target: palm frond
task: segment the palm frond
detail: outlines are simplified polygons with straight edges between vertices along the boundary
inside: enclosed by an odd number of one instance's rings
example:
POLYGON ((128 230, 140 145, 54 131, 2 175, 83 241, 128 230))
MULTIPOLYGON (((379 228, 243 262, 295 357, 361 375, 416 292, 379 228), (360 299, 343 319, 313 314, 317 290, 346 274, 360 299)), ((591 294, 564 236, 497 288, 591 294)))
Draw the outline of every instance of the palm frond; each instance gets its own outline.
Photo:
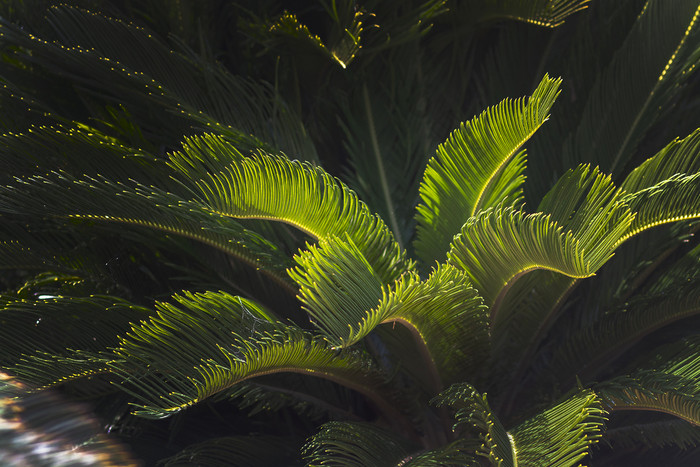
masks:
POLYGON ((515 280, 529 272, 540 269, 545 269, 576 278, 590 277, 612 254, 611 248, 607 248, 611 237, 619 236, 619 230, 624 230, 624 225, 604 234, 599 243, 586 251, 585 247, 594 242, 589 237, 583 236, 584 243, 579 241, 575 233, 565 230, 548 216, 541 213, 528 215, 510 208, 485 211, 469 219, 462 229, 461 234, 455 237, 448 256, 449 262, 467 273, 480 293, 491 306, 492 323, 503 297, 515 280), (496 262, 493 252, 498 252, 496 262))
POLYGON ((494 205, 486 205, 485 200, 502 202, 492 197, 497 192, 509 199, 518 191, 522 175, 516 167, 507 165, 521 147, 546 120, 550 109, 557 96, 561 79, 551 79, 546 75, 529 99, 506 100, 456 129, 444 144, 438 146, 437 155, 428 162, 420 188, 421 203, 417 209, 417 229, 416 252, 427 264, 436 259, 442 259, 453 237, 468 218, 494 205), (507 167, 512 180, 504 180, 500 173, 507 167))
MULTIPOLYGON (((347 233, 383 281, 391 281, 412 266, 380 218, 370 213, 367 207, 349 188, 320 168, 281 157, 261 153, 231 164, 221 171, 206 174, 204 178, 196 181, 197 196, 215 213, 241 219, 261 219, 287 223, 317 238, 347 233)), ((188 158, 189 154, 181 153, 180 157, 183 161, 188 158)))
POLYGON ((294 257, 298 267, 289 270, 289 274, 299 286, 299 297, 313 321, 330 339, 333 344, 345 347, 359 340, 357 328, 367 328, 365 335, 380 322, 364 325, 366 312, 375 307, 382 294, 382 282, 351 238, 321 238, 317 245, 309 245, 307 249, 294 257))
POLYGON ((630 208, 636 215, 627 232, 616 242, 619 244, 636 235, 648 229, 667 223, 696 219, 700 216, 700 172, 690 175, 677 174, 653 186, 641 190, 624 197, 621 202, 627 203, 630 208))
POLYGON ((279 249, 266 239, 229 218, 213 215, 207 205, 183 199, 179 196, 154 187, 132 182, 114 182, 103 177, 94 177, 85 176, 76 178, 64 172, 32 177, 22 180, 18 179, 15 186, 7 184, 0 189, 0 209, 26 215, 51 216, 73 219, 125 224, 143 230, 159 231, 189 238, 216 248, 254 267, 259 268, 280 282, 285 283, 283 272, 289 261, 279 249))
POLYGON ((399 437, 391 432, 366 423, 338 422, 328 422, 322 426, 320 431, 311 438, 302 449, 309 466, 333 466, 340 467, 389 466, 404 465, 402 461, 408 458, 414 448, 410 442, 399 437))
POLYGON ((552 407, 520 424, 508 432, 512 435, 513 450, 517 455, 518 465, 569 466, 575 465, 589 453, 592 446, 600 441, 606 416, 601 400, 592 390, 582 390, 565 398, 552 407))
POLYGON ((676 138, 667 145, 655 155, 642 163, 629 174, 621 185, 621 189, 630 194, 652 187, 678 174, 692 175, 700 171, 700 128, 681 140, 676 138))
POLYGON ((651 358, 645 363, 635 365, 637 369, 629 374, 602 383, 595 388, 610 411, 629 410, 652 411, 666 413, 687 421, 695 425, 700 425, 700 386, 698 386, 698 377, 700 373, 700 357, 698 353, 699 337, 693 336, 678 342, 668 344, 652 352, 651 358))
POLYGON ((446 406, 456 410, 453 431, 463 427, 471 435, 477 437, 481 443, 473 454, 487 459, 494 465, 517 465, 517 453, 513 444, 513 437, 505 429, 490 407, 485 394, 480 394, 470 384, 460 383, 451 386, 433 399, 432 403, 440 408, 446 406))
POLYGON ((694 0, 669 3, 662 1, 652 0, 645 5, 634 26, 606 69, 599 77, 589 96, 578 127, 565 146, 569 159, 575 162, 590 162, 601 167, 603 171, 618 175, 624 168, 647 131, 664 111, 671 105, 689 76, 688 71, 696 66, 700 57, 696 52, 693 37, 697 36, 698 17, 700 9, 694 0))
POLYGON ((497 20, 512 20, 521 21, 541 26, 553 28, 562 25, 567 17, 587 7, 588 0, 491 0, 479 2, 472 0, 458 4, 458 8, 472 13, 471 21, 480 22, 485 22, 497 20))
POLYGON ((123 388, 143 402, 137 406, 136 413, 142 416, 160 418, 169 416, 209 397, 219 394, 248 379, 273 373, 297 373, 320 377, 338 382, 365 395, 383 411, 401 420, 401 414, 385 399, 393 394, 383 377, 361 353, 337 352, 324 340, 298 328, 274 321, 271 315, 252 302, 224 293, 207 292, 202 294, 187 293, 173 297, 177 304, 157 303, 157 316, 134 326, 121 340, 114 352, 116 357, 112 365, 113 372, 123 378, 123 388))

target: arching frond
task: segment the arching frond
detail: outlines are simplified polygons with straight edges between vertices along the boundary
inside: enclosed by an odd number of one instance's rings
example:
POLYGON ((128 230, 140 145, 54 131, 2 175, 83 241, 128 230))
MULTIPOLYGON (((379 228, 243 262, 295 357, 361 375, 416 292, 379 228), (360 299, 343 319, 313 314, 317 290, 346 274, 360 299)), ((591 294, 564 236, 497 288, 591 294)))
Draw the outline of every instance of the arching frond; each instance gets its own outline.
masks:
POLYGON ((281 282, 285 282, 283 271, 289 260, 268 240, 230 219, 213 214, 207 205, 183 199, 179 196, 152 186, 148 187, 134 182, 124 183, 110 181, 102 177, 85 177, 76 178, 66 173, 55 173, 48 176, 37 176, 17 181, 15 186, 8 184, 0 188, 0 209, 21 214, 29 214, 125 224, 139 229, 160 231, 193 239, 218 249, 264 271, 281 282))
POLYGON ((700 343, 697 334, 681 341, 668 344, 654 351, 649 361, 635 366, 635 370, 628 375, 612 379, 598 385, 597 389, 609 411, 624 410, 654 411, 669 414, 687 421, 695 425, 700 425, 700 386, 697 382, 700 378, 700 355, 698 351, 700 343))
MULTIPOLYGON (((551 220, 570 232, 579 241, 580 248, 588 254, 597 256, 594 270, 598 270, 611 255, 618 241, 632 221, 633 215, 621 200, 623 192, 614 186, 610 177, 587 165, 581 165, 564 174, 541 201, 538 210, 549 215, 551 220)), ((515 379, 520 378, 526 366, 558 316, 563 300, 576 283, 575 279, 562 277, 546 270, 538 270, 517 282, 508 292, 512 297, 506 296, 498 313, 500 317, 494 324, 493 331, 497 354, 504 358, 518 348, 519 358, 513 359, 503 358, 505 364, 516 363, 515 379)))
POLYGON ((646 3, 622 46, 618 49, 607 68, 599 76, 588 98, 578 127, 564 146, 569 160, 576 162, 589 162, 600 166, 604 172, 611 172, 616 175, 622 171, 643 137, 664 111, 670 107, 690 75, 688 71, 697 66, 699 57, 695 51, 695 42, 692 38, 697 33, 700 8, 695 0, 683 0, 671 3, 660 0, 653 0, 646 3))
POLYGON ((408 458, 414 448, 410 442, 397 436, 391 432, 366 423, 336 422, 328 422, 322 426, 319 432, 309 439, 303 449, 303 453, 307 460, 309 466, 362 467, 369 466, 388 467, 403 465, 402 461, 408 458))
POLYGON ((621 185, 621 189, 630 194, 652 187, 679 174, 691 175, 700 172, 700 128, 681 140, 676 138, 655 155, 641 164, 629 174, 621 185))
POLYGON ((628 204, 631 210, 637 214, 625 235, 618 240, 618 244, 650 228, 667 223, 700 218, 700 172, 690 175, 677 174, 652 186, 625 196, 621 201, 628 204))
MULTIPOLYGON (((232 163, 225 170, 208 174, 196 182, 198 194, 213 212, 230 217, 246 219, 262 219, 287 223, 317 238, 347 233, 383 281, 391 281, 410 267, 394 238, 381 219, 370 213, 366 205, 346 186, 320 168, 281 157, 259 154, 232 163)), ((180 158, 184 160, 190 155, 182 153, 180 158)))
POLYGON ((471 385, 464 383, 451 385, 431 402, 438 407, 446 406, 456 410, 453 431, 461 428, 479 439, 482 443, 473 454, 487 459, 495 465, 517 465, 517 453, 513 444, 513 438, 505 429, 490 407, 485 394, 480 394, 471 385))
POLYGON ((589 453, 593 445, 600 441, 606 416, 601 399, 591 390, 582 390, 565 398, 552 407, 520 424, 511 430, 513 450, 517 457, 517 465, 566 466, 575 465, 589 453))
MULTIPOLYGON (((317 245, 309 245, 307 250, 301 252, 294 258, 299 266, 289 270, 289 275, 299 284, 299 297, 314 323, 326 333, 334 345, 346 346, 359 340, 355 336, 365 320, 366 311, 375 307, 382 294, 382 282, 352 240, 347 237, 331 237, 320 239, 317 245)), ((373 326, 366 326, 368 332, 379 322, 375 322, 373 326)))
POLYGON ((584 250, 575 236, 570 232, 565 231, 547 216, 541 213, 528 215, 507 207, 506 209, 490 209, 477 216, 470 218, 464 226, 460 235, 456 236, 448 256, 449 262, 468 274, 479 292, 492 307, 491 315, 509 286, 523 274, 538 269, 548 269, 573 277, 588 277, 610 256, 609 252, 594 251, 590 252, 584 250))
POLYGON ((453 132, 446 142, 439 146, 436 156, 430 160, 424 174, 420 189, 421 204, 417 208, 417 230, 416 251, 426 263, 443 258, 451 240, 467 219, 482 210, 494 206, 484 204, 488 200, 498 203, 503 201, 494 199, 494 194, 499 193, 509 199, 518 190, 522 175, 516 167, 507 165, 523 145, 546 120, 550 109, 556 99, 561 80, 550 78, 546 75, 529 99, 506 100, 482 113, 453 132), (512 179, 507 181, 500 176, 506 166, 512 179))
POLYGON ((123 388, 142 401, 135 413, 148 417, 167 417, 207 398, 219 394, 248 379, 274 373, 298 373, 321 377, 338 382, 365 395, 377 405, 379 409, 401 420, 400 412, 385 399, 392 394, 382 374, 372 368, 371 362, 360 353, 339 352, 332 349, 326 341, 300 329, 274 321, 270 315, 252 302, 224 293, 207 292, 202 294, 187 293, 173 297, 177 304, 157 303, 157 316, 134 326, 121 340, 115 351, 117 359, 112 364, 113 371, 124 379, 123 388))
POLYGON ((489 0, 485 2, 478 2, 471 0, 458 7, 472 13, 476 17, 469 20, 481 22, 499 20, 512 20, 521 21, 541 26, 553 28, 562 25, 568 16, 586 8, 590 0, 489 0))

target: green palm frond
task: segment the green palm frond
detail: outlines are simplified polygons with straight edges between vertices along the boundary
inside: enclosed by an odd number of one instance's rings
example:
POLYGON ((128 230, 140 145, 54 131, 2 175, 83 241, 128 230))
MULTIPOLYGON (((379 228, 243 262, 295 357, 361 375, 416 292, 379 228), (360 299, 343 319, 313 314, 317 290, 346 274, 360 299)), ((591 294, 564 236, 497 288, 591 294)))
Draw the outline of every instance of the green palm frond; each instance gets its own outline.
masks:
POLYGON ((360 337, 369 333, 380 321, 367 322, 366 311, 375 307, 382 294, 382 282, 350 237, 337 237, 321 238, 317 245, 309 245, 307 250, 301 252, 294 258, 298 267, 289 270, 289 274, 299 286, 299 297, 312 320, 330 339, 333 344, 345 347, 358 341, 360 337), (362 336, 357 336, 358 329, 367 328, 362 336))
MULTIPOLYGON (((582 165, 566 172, 550 190, 540 203, 538 210, 548 215, 550 219, 569 232, 580 242, 579 247, 588 254, 596 256, 593 272, 597 270, 609 259, 619 240, 633 220, 633 215, 621 200, 623 193, 614 186, 610 177, 587 165, 582 165)), ((557 317, 564 299, 576 284, 576 278, 564 277, 547 270, 537 270, 515 283, 509 293, 512 297, 506 296, 498 312, 500 316, 494 324, 494 339, 498 355, 507 355, 516 348, 520 349, 520 357, 515 374, 518 378, 557 317)))
MULTIPOLYGON (((436 156, 430 160, 424 174, 420 189, 421 204, 417 208, 417 230, 416 251, 425 263, 443 258, 451 240, 466 220, 480 211, 495 206, 485 204, 486 200, 498 203, 503 199, 494 199, 495 192, 511 200, 519 189, 522 175, 518 167, 522 162, 512 165, 507 164, 517 155, 520 148, 547 119, 548 113, 556 98, 561 80, 551 79, 546 75, 529 99, 506 100, 482 113, 453 132, 449 139, 438 148, 436 156), (507 180, 500 176, 505 167, 512 180, 507 180)), ((520 155, 515 159, 520 161, 525 156, 520 155)))
POLYGON ((401 462, 408 458, 411 452, 415 449, 409 441, 400 438, 391 432, 365 423, 337 422, 328 422, 322 426, 320 431, 311 438, 303 448, 303 453, 307 460, 309 466, 333 466, 340 467, 389 466, 405 465, 401 462))
MULTIPOLYGON (((411 266, 392 235, 380 218, 370 213, 367 207, 349 188, 320 168, 278 156, 259 154, 231 164, 223 170, 209 174, 195 182, 198 197, 215 213, 241 219, 260 219, 287 223, 316 238, 320 238, 347 233, 383 281, 392 281, 411 266)), ((180 159, 184 161, 190 154, 180 153, 180 159)))
POLYGON ((600 441, 606 417, 606 412, 598 395, 591 390, 582 390, 565 398, 552 407, 520 424, 511 430, 513 449, 517 456, 517 465, 566 466, 578 465, 579 461, 585 457, 593 445, 600 441))
POLYGON ((116 359, 111 365, 114 372, 124 378, 124 389, 142 401, 136 411, 139 415, 158 418, 169 416, 203 400, 226 391, 230 388, 251 378, 276 373, 297 373, 320 377, 339 382, 367 396, 383 411, 400 419, 399 411, 385 399, 393 394, 383 377, 363 354, 335 351, 322 339, 298 328, 274 321, 270 315, 252 302, 224 293, 207 292, 202 294, 187 294, 173 297, 177 304, 157 303, 157 316, 135 326, 122 338, 115 351, 116 359))
POLYGON ((462 428, 478 438, 481 443, 473 454, 487 459, 494 465, 517 465, 516 457, 517 453, 513 445, 513 437, 505 429, 490 407, 485 394, 481 394, 470 385, 465 383, 460 383, 451 386, 433 399, 432 403, 440 408, 446 406, 456 410, 453 431, 462 428))
POLYGON ((553 28, 562 25, 568 16, 586 8, 590 0, 497 0, 477 1, 472 0, 465 2, 461 2, 457 7, 471 13, 475 16, 470 20, 481 22, 500 20, 512 20, 521 21, 541 26, 553 28))
POLYGON ((30 386, 32 391, 41 391, 58 386, 71 381, 107 374, 110 369, 109 364, 113 359, 113 355, 107 351, 98 352, 68 349, 62 349, 59 354, 40 351, 24 354, 16 364, 8 368, 12 374, 30 386))
POLYGON ((159 231, 189 238, 213 247, 267 273, 280 282, 285 283, 283 271, 289 261, 279 249, 266 239, 232 220, 212 213, 208 206, 186 200, 177 195, 136 183, 126 183, 113 182, 102 177, 93 178, 87 176, 76 178, 66 173, 56 173, 46 177, 39 176, 17 181, 18 185, 12 186, 8 184, 0 188, 1 209, 18 213, 125 224, 143 230, 159 231))
POLYGON ((635 366, 637 369, 628 375, 612 379, 597 386, 596 390, 601 396, 609 411, 632 410, 662 412, 687 421, 695 425, 700 425, 700 387, 698 383, 700 372, 700 357, 697 352, 699 343, 697 335, 678 342, 665 345, 653 352, 648 362, 635 366))
POLYGON ((491 306, 492 322, 505 294, 515 281, 523 275, 534 270, 545 269, 576 278, 590 277, 613 253, 607 246, 610 237, 615 237, 625 227, 616 226, 612 232, 605 232, 602 241, 588 250, 583 248, 592 242, 584 236, 585 245, 574 233, 565 230, 544 213, 528 214, 508 208, 485 211, 468 220, 454 241, 448 256, 450 262, 467 273, 480 293, 491 306))
POLYGON ((679 174, 691 175, 700 172, 700 128, 683 139, 676 138, 667 145, 655 155, 642 163, 629 174, 621 185, 621 189, 630 194, 652 187, 679 174))
POLYGON ((665 110, 670 108, 700 57, 697 53, 694 37, 698 34, 698 19, 700 8, 695 0, 684 0, 670 3, 664 1, 652 0, 645 4, 634 26, 606 69, 598 78, 589 96, 578 127, 564 147, 571 161, 578 162, 590 162, 601 167, 603 171, 618 174, 622 171, 647 131, 665 110))
POLYGON ((618 244, 650 228, 667 223, 700 218, 700 172, 691 175, 685 175, 679 174, 671 177, 651 187, 643 189, 624 197, 622 201, 628 204, 631 210, 637 214, 625 235, 618 240, 618 244))

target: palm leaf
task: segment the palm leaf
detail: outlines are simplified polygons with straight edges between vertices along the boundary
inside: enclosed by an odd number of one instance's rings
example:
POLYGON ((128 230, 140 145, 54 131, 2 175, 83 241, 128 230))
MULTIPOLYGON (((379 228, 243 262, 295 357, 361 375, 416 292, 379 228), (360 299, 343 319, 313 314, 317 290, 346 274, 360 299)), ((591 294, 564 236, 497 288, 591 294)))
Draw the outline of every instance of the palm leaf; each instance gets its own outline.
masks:
POLYGON ((491 306, 492 325, 501 302, 509 287, 522 275, 535 270, 544 269, 556 272, 575 278, 589 277, 613 254, 610 245, 624 230, 630 218, 623 213, 622 221, 613 227, 609 226, 611 219, 603 215, 598 223, 610 228, 608 230, 601 228, 594 230, 599 234, 598 243, 594 243, 594 237, 584 230, 581 241, 574 232, 565 230, 548 216, 541 213, 527 215, 522 211, 506 208, 486 211, 468 220, 454 241, 448 256, 450 262, 467 273, 480 293, 491 306))
POLYGON ((588 0, 498 0, 478 1, 471 0, 459 5, 459 8, 471 12, 473 16, 470 20, 477 22, 484 22, 498 20, 515 20, 552 28, 562 25, 567 17, 587 7, 588 0))
MULTIPOLYGON (((383 281, 391 281, 411 266, 381 219, 371 214, 365 204, 347 187, 320 168, 282 157, 259 154, 231 164, 221 171, 207 174, 204 178, 196 182, 196 195, 215 213, 241 219, 261 219, 287 223, 317 238, 347 233, 383 281)), ((180 158, 184 161, 190 155, 181 153, 180 158)))
POLYGON ((606 69, 599 77, 589 96, 578 128, 565 145, 565 149, 570 160, 578 162, 590 162, 600 166, 604 171, 616 174, 622 171, 643 137, 665 109, 669 108, 699 59, 692 39, 697 33, 697 20, 700 9, 694 0, 669 3, 662 1, 652 0, 646 3, 634 26, 606 69))
POLYGON ((366 423, 334 422, 328 422, 322 426, 320 431, 313 436, 302 449, 309 466, 363 467, 371 465, 376 467, 403 465, 402 461, 408 457, 412 449, 411 443, 397 436, 391 432, 366 423))
POLYGON ((700 218, 700 172, 690 175, 677 174, 653 186, 641 190, 624 197, 622 201, 628 204, 631 210, 637 213, 626 234, 618 240, 618 244, 650 228, 667 223, 700 218))
POLYGON ((625 449, 636 449, 639 445, 659 447, 674 447, 683 450, 700 445, 700 428, 683 420, 675 420, 646 423, 638 423, 607 429, 604 436, 603 440, 614 448, 625 449))
POLYGON ((568 466, 575 465, 588 454, 592 446, 600 440, 606 417, 606 413, 599 397, 590 390, 582 390, 565 398, 559 403, 510 430, 512 437, 513 449, 517 454, 517 465, 568 466))
POLYGON ((491 206, 485 204, 486 200, 498 202, 493 195, 497 192, 509 198, 518 190, 522 175, 518 170, 510 169, 509 174, 513 179, 505 180, 499 175, 522 146, 546 120, 561 81, 545 76, 529 100, 505 100, 467 123, 463 123, 437 150, 437 155, 428 162, 420 189, 421 204, 417 208, 417 230, 416 251, 426 263, 442 258, 452 238, 468 218, 491 206))
POLYGON ((700 387, 697 382, 700 374, 700 356, 698 352, 699 341, 696 335, 678 342, 668 344, 654 351, 646 363, 635 364, 635 370, 628 375, 615 378, 600 384, 596 389, 599 393, 610 411, 627 410, 655 411, 672 415, 696 425, 700 425, 700 387))
POLYGON ((177 304, 157 303, 158 314, 149 321, 134 326, 121 340, 115 351, 116 359, 112 364, 113 371, 124 379, 123 388, 143 402, 137 406, 136 413, 143 416, 160 418, 169 416, 214 395, 220 394, 232 387, 249 379, 273 373, 296 373, 317 376, 339 382, 366 395, 383 411, 399 420, 403 418, 386 398, 392 395, 381 374, 374 370, 368 359, 360 354, 334 351, 324 340, 293 326, 287 326, 273 320, 270 315, 252 302, 224 293, 207 292, 173 297, 177 304))
POLYGON ((473 454, 487 459, 494 465, 504 465, 508 466, 517 465, 516 452, 511 434, 507 432, 490 408, 486 396, 479 393, 471 385, 464 383, 451 385, 431 402, 438 407, 448 406, 456 410, 455 416, 456 422, 453 427, 453 431, 459 428, 463 428, 477 436, 481 443, 473 454))
POLYGON ((16 186, 8 184, 0 188, 0 209, 21 214, 29 214, 125 224, 144 230, 155 230, 189 238, 213 247, 237 258, 255 268, 259 268, 284 285, 285 279, 282 272, 288 261, 282 252, 268 240, 232 220, 212 214, 208 206, 186 200, 177 195, 159 189, 132 182, 126 183, 114 182, 101 177, 94 178, 86 176, 76 178, 66 173, 55 173, 48 177, 38 176, 16 181, 16 186))

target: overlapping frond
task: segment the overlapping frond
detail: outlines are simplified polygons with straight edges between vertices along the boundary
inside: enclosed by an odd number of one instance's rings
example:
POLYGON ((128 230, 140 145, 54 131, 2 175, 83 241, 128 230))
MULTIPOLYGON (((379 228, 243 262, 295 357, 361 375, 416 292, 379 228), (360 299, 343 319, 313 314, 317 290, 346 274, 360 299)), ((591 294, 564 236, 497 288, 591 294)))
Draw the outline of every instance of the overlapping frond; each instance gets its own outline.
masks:
POLYGON ((516 20, 551 28, 560 26, 568 16, 586 8, 590 0, 492 0, 478 2, 472 0, 459 7, 473 14, 476 18, 471 18, 472 21, 516 20))
POLYGON ((123 378, 123 387, 141 401, 136 410, 139 415, 149 417, 167 417, 207 398, 224 392, 233 386, 254 377, 283 372, 300 373, 329 379, 356 390, 370 398, 380 409, 400 418, 398 410, 389 404, 385 397, 391 393, 382 374, 373 369, 368 358, 359 353, 338 352, 332 349, 326 341, 298 328, 274 321, 271 315, 252 302, 224 293, 207 292, 200 294, 187 293, 173 297, 176 303, 157 303, 157 316, 132 327, 121 339, 115 350, 116 359, 111 365, 113 372, 123 378))
POLYGON ((433 404, 439 407, 447 406, 455 410, 455 423, 452 430, 462 429, 478 438, 481 442, 473 454, 487 459, 494 465, 517 465, 517 453, 513 444, 513 437, 508 433, 490 407, 486 395, 480 393, 470 385, 465 383, 452 385, 433 400, 433 404))
MULTIPOLYGON (((598 270, 611 256, 621 237, 626 231, 634 216, 622 200, 623 192, 614 186, 610 177, 587 165, 581 165, 564 174, 541 201, 537 211, 545 213, 562 228, 568 230, 579 243, 579 248, 593 261, 591 272, 598 270)), ((520 348, 520 367, 516 374, 516 378, 533 355, 534 351, 544 338, 558 315, 563 299, 575 283, 575 278, 563 278, 546 270, 537 270, 515 284, 508 292, 512 297, 506 296, 498 312, 499 318, 494 324, 494 339, 499 356, 503 357, 520 348)), ((506 358, 505 363, 512 362, 506 358)))
MULTIPOLYGON (((287 223, 317 238, 347 234, 359 249, 382 281, 391 281, 409 268, 410 264, 382 220, 369 212, 368 208, 349 188, 320 168, 281 157, 261 153, 231 164, 222 171, 206 174, 204 178, 196 181, 198 196, 215 213, 236 218, 249 219, 261 219, 287 223)), ((189 154, 181 153, 181 160, 185 160, 189 154)))
POLYGON ((691 175, 677 174, 655 185, 625 196, 622 201, 628 204, 631 210, 637 214, 625 235, 618 240, 618 244, 646 230, 667 223, 700 218, 700 172, 691 175))
POLYGON ((642 163, 627 176, 621 185, 621 189, 630 194, 652 187, 678 174, 692 175, 700 171, 700 128, 681 140, 676 138, 667 145, 655 155, 642 163))
POLYGON ((524 274, 537 269, 547 269, 572 277, 587 277, 593 274, 599 265, 609 257, 610 253, 606 251, 585 251, 578 240, 570 231, 566 231, 548 216, 541 213, 529 214, 509 208, 504 209, 489 209, 469 219, 462 229, 461 234, 455 237, 448 256, 449 262, 468 274, 476 288, 493 310, 498 308, 498 303, 514 281, 524 274))
POLYGON ((366 423, 336 422, 328 422, 322 426, 320 431, 311 438, 303 448, 303 453, 307 460, 309 466, 363 467, 371 465, 376 467, 403 465, 402 461, 406 460, 414 448, 411 443, 391 432, 366 423))
POLYGON ((582 390, 565 398, 552 407, 520 424, 508 432, 512 435, 513 450, 517 456, 517 465, 566 466, 575 465, 589 453, 593 445, 600 441, 607 415, 600 397, 591 390, 582 390))
POLYGON ((627 375, 612 379, 597 386, 596 390, 601 396, 605 404, 611 412, 618 410, 629 410, 652 411, 666 413, 687 421, 695 425, 700 425, 700 386, 698 382, 700 374, 700 355, 698 351, 700 343, 697 334, 681 341, 668 344, 652 352, 652 356, 646 363, 636 366, 636 370, 627 375))
POLYGON ((331 237, 320 239, 317 245, 311 245, 294 257, 298 267, 289 270, 289 274, 299 286, 299 297, 314 323, 326 333, 334 345, 347 346, 359 340, 358 330, 364 328, 368 334, 379 322, 367 323, 366 312, 375 307, 382 294, 382 282, 352 240, 347 237, 331 237))
POLYGON ((424 174, 420 189, 421 204, 417 208, 417 231, 416 252, 428 264, 434 260, 443 258, 451 240, 466 220, 480 211, 494 206, 485 204, 486 201, 500 203, 504 199, 495 199, 496 193, 510 200, 517 192, 523 179, 519 164, 507 165, 518 154, 519 162, 524 156, 518 152, 522 146, 547 119, 549 111, 557 96, 561 80, 545 76, 529 99, 506 100, 482 113, 453 132, 445 143, 439 146, 435 157, 430 160, 424 174), (511 178, 507 181, 501 173, 508 173, 511 178))
POLYGON ((576 162, 590 162, 601 167, 603 171, 618 174, 622 171, 643 137, 664 111, 670 107, 690 75, 689 71, 696 67, 700 58, 696 52, 696 40, 700 8, 695 0, 683 0, 676 2, 654 0, 646 3, 625 41, 615 54, 607 68, 598 78, 589 96, 578 126, 564 147, 569 160, 576 162))

